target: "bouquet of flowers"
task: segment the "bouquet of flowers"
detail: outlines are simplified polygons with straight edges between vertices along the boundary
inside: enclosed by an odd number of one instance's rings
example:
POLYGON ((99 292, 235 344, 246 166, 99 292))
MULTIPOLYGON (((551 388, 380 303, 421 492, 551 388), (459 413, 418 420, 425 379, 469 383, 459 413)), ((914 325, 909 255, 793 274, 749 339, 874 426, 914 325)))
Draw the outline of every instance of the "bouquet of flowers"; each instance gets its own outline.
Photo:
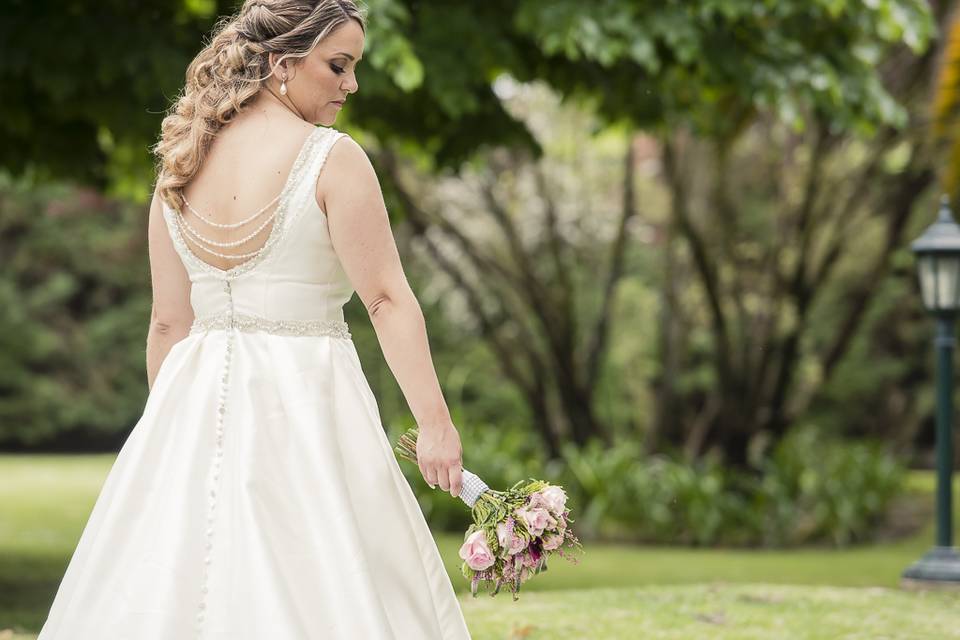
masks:
MULTIPOLYGON (((494 588, 490 595, 495 596, 504 584, 509 584, 516 602, 521 583, 547 569, 547 556, 555 553, 577 564, 577 559, 563 552, 563 545, 583 547, 567 525, 574 520, 569 517, 570 509, 566 508, 567 495, 561 487, 533 479, 519 481, 506 491, 491 490, 479 477, 466 469, 462 469, 462 488, 458 497, 471 508, 473 523, 466 531, 458 556, 464 560, 461 570, 464 577, 471 581, 471 594, 476 598, 479 583, 491 583, 494 588)), ((415 427, 405 431, 394 450, 399 457, 417 464, 416 443, 419 429, 415 427)))

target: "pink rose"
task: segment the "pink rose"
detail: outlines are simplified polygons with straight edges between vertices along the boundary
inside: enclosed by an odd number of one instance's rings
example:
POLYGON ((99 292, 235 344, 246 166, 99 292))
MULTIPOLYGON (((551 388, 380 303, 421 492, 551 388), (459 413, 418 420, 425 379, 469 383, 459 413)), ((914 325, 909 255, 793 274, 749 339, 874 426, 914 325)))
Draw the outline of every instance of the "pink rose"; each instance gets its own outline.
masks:
POLYGON ((474 570, 483 570, 488 568, 494 564, 495 558, 488 545, 485 538, 485 534, 483 530, 478 530, 468 536, 459 551, 459 557, 467 562, 468 566, 474 570))
POLYGON ((534 492, 529 495, 528 502, 527 506, 531 508, 546 507, 546 500, 543 494, 543 490, 539 490, 534 492))
POLYGON ((498 541, 502 549, 506 550, 506 555, 513 555, 523 550, 527 545, 526 539, 511 532, 505 522, 501 522, 496 527, 498 541))
POLYGON ((521 518, 532 535, 539 536, 543 533, 544 529, 556 526, 557 520, 553 518, 547 509, 542 507, 538 507, 522 506, 516 510, 516 515, 521 518))
POLYGON ((545 507, 555 515, 561 515, 565 507, 567 496, 565 492, 561 487, 551 485, 531 494, 530 507, 545 507))
POLYGON ((553 550, 561 546, 563 542, 565 536, 558 534, 547 534, 543 539, 543 550, 553 550))
POLYGON ((567 522, 566 517, 562 516, 558 518, 558 523, 556 529, 557 533, 563 534, 567 526, 567 522))

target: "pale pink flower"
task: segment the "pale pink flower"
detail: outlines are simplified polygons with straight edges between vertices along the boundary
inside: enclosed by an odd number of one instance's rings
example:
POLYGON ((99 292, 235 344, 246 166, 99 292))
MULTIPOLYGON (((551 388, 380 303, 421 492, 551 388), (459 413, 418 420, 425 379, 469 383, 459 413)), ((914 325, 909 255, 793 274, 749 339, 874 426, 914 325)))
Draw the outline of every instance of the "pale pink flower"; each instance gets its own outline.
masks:
POLYGON ((561 515, 565 507, 567 496, 564 490, 560 486, 551 485, 530 495, 530 507, 546 507, 553 515, 561 515))
POLYGON ((496 525, 496 530, 500 547, 506 551, 506 555, 512 555, 521 551, 527 547, 527 542, 523 537, 511 532, 510 529, 504 521, 496 525))
POLYGON ((516 511, 516 515, 521 518, 526 525, 529 532, 535 536, 540 536, 546 528, 551 528, 557 525, 557 521, 549 512, 545 507, 539 507, 521 506, 516 511))
POLYGON ((557 519, 559 520, 555 529, 557 533, 563 534, 565 532, 567 525, 567 520, 565 516, 562 516, 557 519))
POLYGON ((564 536, 560 534, 549 534, 543 537, 542 543, 544 550, 553 550, 561 546, 564 540, 564 536))
POLYGON ((485 538, 485 534, 483 530, 478 530, 468 536, 459 551, 459 557, 467 562, 468 566, 474 570, 483 570, 488 568, 495 563, 495 558, 488 545, 485 538))

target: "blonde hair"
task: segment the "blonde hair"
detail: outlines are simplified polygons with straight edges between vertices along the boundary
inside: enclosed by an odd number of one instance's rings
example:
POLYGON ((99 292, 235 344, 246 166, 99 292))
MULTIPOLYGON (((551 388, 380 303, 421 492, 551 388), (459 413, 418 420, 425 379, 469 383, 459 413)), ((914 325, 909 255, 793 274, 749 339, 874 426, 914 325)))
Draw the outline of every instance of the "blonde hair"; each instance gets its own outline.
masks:
POLYGON ((352 0, 246 0, 237 14, 220 19, 215 26, 209 44, 202 49, 188 66, 183 91, 162 121, 160 139, 151 150, 157 157, 157 189, 161 200, 177 211, 183 206, 183 189, 199 170, 217 132, 251 102, 272 73, 269 62, 269 53, 279 53, 278 65, 286 57, 302 58, 308 55, 317 43, 338 27, 353 19, 366 31, 365 16, 352 0))

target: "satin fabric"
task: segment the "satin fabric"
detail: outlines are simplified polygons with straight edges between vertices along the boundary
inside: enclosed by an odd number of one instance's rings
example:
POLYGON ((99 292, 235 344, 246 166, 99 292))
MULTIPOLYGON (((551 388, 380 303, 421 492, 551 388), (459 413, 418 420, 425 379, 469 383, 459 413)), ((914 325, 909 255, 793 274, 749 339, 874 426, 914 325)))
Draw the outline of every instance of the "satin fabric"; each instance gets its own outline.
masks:
MULTIPOLYGON (((142 414, 112 466, 68 566, 38 640, 303 640, 414 639, 461 640, 470 638, 460 606, 429 529, 382 426, 377 405, 351 339, 326 335, 286 335, 231 328, 192 332, 172 347, 160 368, 142 414), (225 407, 220 479, 211 486, 210 469, 216 453, 215 418, 220 402, 225 407), (229 381, 220 400, 223 363, 229 362, 229 381), (217 501, 212 523, 207 521, 209 500, 217 501), (205 566, 208 570, 207 592, 201 591, 205 566), (228 337, 232 337, 232 355, 225 359, 228 337)), ((306 141, 287 183, 288 209, 269 252, 254 265, 231 274, 201 263, 177 238, 170 211, 164 213, 193 285, 191 300, 197 316, 228 312, 227 305, 247 313, 278 320, 342 319, 342 306, 353 293, 330 245, 325 221, 312 189, 330 146, 344 134, 321 127, 306 141)))

